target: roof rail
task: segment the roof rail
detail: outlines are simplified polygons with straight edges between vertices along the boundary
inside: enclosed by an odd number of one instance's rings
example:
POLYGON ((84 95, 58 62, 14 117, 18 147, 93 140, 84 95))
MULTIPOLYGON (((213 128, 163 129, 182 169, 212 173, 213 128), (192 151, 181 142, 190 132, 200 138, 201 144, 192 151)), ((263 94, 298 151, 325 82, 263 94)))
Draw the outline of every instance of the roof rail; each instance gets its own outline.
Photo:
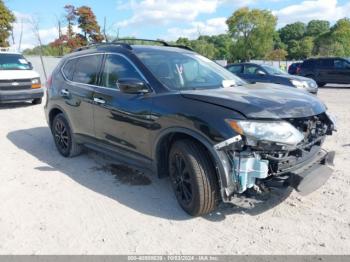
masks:
POLYGON ((175 47, 188 50, 190 51, 194 51, 191 48, 183 45, 173 45, 161 40, 157 40, 141 39, 127 38, 129 39, 123 38, 125 39, 116 39, 111 42, 102 43, 98 43, 92 44, 86 46, 80 47, 74 50, 73 52, 76 52, 85 50, 101 46, 112 45, 118 45, 122 47, 127 49, 132 50, 131 44, 123 42, 126 41, 142 41, 146 42, 159 43, 167 47, 175 47))
POLYGON ((118 45, 122 47, 127 49, 132 50, 131 46, 129 44, 123 43, 113 43, 115 42, 111 43, 107 42, 105 43, 101 43, 91 44, 86 46, 80 47, 74 50, 73 52, 76 52, 86 50, 97 47, 101 46, 114 45, 118 45))
POLYGON ((194 51, 191 48, 183 45, 176 45, 170 44, 165 41, 161 40, 141 39, 133 38, 126 38, 118 39, 118 38, 114 40, 111 42, 116 44, 116 43, 120 44, 124 41, 128 42, 129 41, 141 41, 154 43, 158 43, 164 45, 162 46, 171 47, 175 47, 188 50, 190 51, 194 51))
POLYGON ((146 42, 159 43, 163 45, 164 46, 168 46, 170 45, 166 42, 161 40, 142 39, 132 38, 122 38, 120 39, 118 38, 114 40, 113 39, 112 43, 119 43, 125 41, 141 41, 146 42))

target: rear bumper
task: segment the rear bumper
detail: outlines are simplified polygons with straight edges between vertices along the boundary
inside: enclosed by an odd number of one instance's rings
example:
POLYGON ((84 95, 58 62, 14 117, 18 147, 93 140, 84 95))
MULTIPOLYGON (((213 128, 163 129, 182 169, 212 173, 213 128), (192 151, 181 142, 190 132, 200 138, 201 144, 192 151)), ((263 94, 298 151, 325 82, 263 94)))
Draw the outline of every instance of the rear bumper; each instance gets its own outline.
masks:
POLYGON ((43 97, 44 96, 44 92, 43 88, 38 88, 40 89, 28 89, 24 90, 8 91, 0 91, 0 102, 9 101, 23 101, 28 100, 39 99, 43 97))

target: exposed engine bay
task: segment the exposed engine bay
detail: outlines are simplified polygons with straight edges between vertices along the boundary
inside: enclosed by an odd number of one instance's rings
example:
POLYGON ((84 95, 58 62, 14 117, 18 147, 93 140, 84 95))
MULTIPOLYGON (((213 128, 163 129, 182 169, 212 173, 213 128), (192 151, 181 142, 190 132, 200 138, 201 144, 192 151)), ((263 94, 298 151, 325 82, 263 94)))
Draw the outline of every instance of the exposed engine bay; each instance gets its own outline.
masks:
MULTIPOLYGON (((277 185, 276 181, 284 185, 291 185, 297 189, 304 177, 313 173, 312 176, 317 176, 320 167, 332 164, 334 157, 334 152, 327 152, 321 148, 324 141, 327 135, 331 135, 336 129, 334 120, 325 113, 318 115, 304 118, 284 119, 283 121, 291 124, 302 136, 296 144, 254 139, 254 137, 245 136, 244 130, 240 135, 216 145, 216 150, 223 150, 228 157, 231 167, 231 177, 235 186, 231 193, 242 193, 251 188, 255 188, 261 185, 277 185)), ((330 170, 323 169, 324 172, 330 175, 330 170)), ((312 184, 314 182, 308 181, 312 184)))

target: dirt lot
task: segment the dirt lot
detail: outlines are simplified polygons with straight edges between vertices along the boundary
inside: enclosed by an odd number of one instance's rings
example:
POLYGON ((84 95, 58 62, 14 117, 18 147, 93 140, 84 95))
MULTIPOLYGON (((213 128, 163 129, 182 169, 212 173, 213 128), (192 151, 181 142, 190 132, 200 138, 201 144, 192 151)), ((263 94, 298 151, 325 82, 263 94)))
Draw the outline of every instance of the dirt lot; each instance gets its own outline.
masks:
POLYGON ((350 254, 350 177, 348 169, 350 165, 350 89, 323 88, 319 95, 338 118, 339 132, 327 141, 326 148, 337 151, 335 172, 326 185, 307 197, 303 197, 294 192, 283 193, 276 191, 270 201, 259 203, 244 203, 240 206, 222 206, 218 213, 205 217, 193 219, 186 215, 178 206, 167 180, 159 180, 151 174, 143 174, 109 162, 101 156, 91 152, 73 159, 64 159, 58 155, 45 120, 42 106, 31 106, 24 104, 0 106, 0 254, 181 254, 350 254))

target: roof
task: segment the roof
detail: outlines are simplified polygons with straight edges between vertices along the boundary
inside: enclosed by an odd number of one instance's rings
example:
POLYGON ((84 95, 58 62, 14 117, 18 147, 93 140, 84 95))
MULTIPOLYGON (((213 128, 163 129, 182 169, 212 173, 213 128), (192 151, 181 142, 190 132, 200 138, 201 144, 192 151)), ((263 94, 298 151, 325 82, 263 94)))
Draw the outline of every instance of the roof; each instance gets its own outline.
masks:
POLYGON ((116 52, 123 53, 135 51, 137 52, 140 51, 152 51, 159 50, 171 52, 191 53, 194 52, 190 50, 185 47, 181 46, 178 46, 180 47, 168 45, 169 46, 149 45, 132 45, 121 43, 102 43, 100 44, 92 45, 80 48, 76 50, 72 53, 67 56, 68 57, 72 57, 80 55, 89 54, 99 52, 109 52, 113 53, 116 52))

